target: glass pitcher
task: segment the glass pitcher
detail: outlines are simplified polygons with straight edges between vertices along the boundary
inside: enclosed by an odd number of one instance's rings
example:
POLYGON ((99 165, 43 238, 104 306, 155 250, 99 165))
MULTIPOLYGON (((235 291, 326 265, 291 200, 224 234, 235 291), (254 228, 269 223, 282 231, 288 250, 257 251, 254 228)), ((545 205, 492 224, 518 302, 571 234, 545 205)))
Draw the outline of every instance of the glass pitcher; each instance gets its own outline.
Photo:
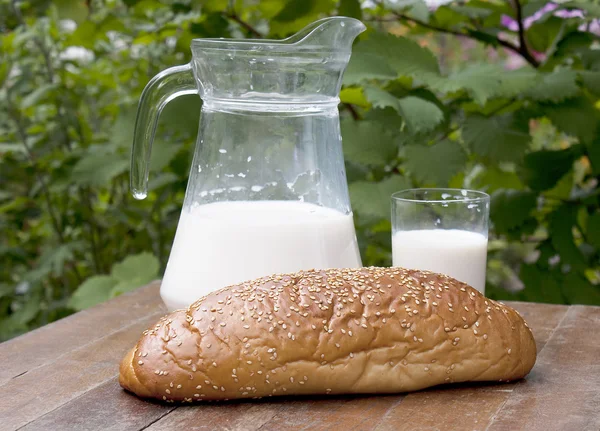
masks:
POLYGON ((341 142, 338 107, 342 76, 350 57, 352 42, 365 28, 359 20, 343 17, 332 17, 315 22, 292 37, 280 41, 272 40, 199 39, 192 41, 193 60, 188 64, 167 69, 153 78, 143 91, 137 113, 131 167, 131 187, 134 197, 142 199, 146 196, 150 153, 159 114, 165 105, 176 97, 198 92, 203 101, 198 138, 181 215, 161 287, 161 297, 170 310, 186 307, 202 296, 226 286, 274 273, 294 272, 306 268, 361 267, 348 192, 341 142))

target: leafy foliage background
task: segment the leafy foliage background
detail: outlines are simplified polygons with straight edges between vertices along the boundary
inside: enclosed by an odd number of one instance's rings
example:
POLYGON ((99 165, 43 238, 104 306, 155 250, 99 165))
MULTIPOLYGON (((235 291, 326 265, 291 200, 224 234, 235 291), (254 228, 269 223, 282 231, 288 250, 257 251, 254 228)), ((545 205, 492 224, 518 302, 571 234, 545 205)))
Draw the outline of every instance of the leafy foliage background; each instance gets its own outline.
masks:
POLYGON ((344 82, 340 107, 350 189, 363 260, 366 265, 390 265, 391 257, 389 194, 400 189, 415 186, 470 187, 492 193, 492 233, 489 250, 487 295, 496 298, 563 303, 600 304, 600 114, 600 41, 598 36, 600 8, 594 1, 550 2, 534 0, 456 1, 434 9, 422 1, 294 0, 70 0, 40 1, 0 0, 0 341, 142 285, 161 274, 167 260, 185 190, 199 115, 200 99, 186 96, 171 103, 162 115, 158 140, 153 149, 150 198, 134 202, 128 191, 129 156, 136 103, 146 82, 163 68, 190 61, 190 40, 197 37, 285 37, 322 16, 340 14, 361 18, 370 29, 358 39, 344 82))

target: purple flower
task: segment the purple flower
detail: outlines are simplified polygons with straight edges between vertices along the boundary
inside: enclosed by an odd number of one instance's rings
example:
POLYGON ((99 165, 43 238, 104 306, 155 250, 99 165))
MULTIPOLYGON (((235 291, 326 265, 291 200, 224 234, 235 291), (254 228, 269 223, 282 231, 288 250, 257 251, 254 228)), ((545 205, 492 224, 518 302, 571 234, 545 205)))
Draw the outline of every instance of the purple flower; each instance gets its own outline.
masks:
MULTIPOLYGON (((534 23, 543 17, 544 15, 557 9, 558 5, 554 3, 550 2, 537 11, 532 15, 524 19, 523 24, 525 29, 527 29, 534 23)), ((518 24, 516 20, 506 15, 502 15, 501 20, 501 24, 509 30, 514 32, 518 31, 518 24)), ((569 14, 577 11, 559 11, 554 13, 556 14, 565 13, 569 14)), ((571 17, 570 15, 565 17, 571 17)))
POLYGON ((600 35, 600 21, 595 19, 588 24, 583 24, 578 28, 579 30, 584 32, 586 31, 592 33, 596 35, 600 35))
POLYGON ((555 16, 565 19, 570 18, 578 18, 583 19, 584 15, 583 11, 578 9, 573 9, 575 10, 560 10, 554 13, 555 16))
MULTIPOLYGON (((584 10, 578 9, 567 10, 558 8, 561 6, 553 2, 549 2, 530 16, 525 18, 523 22, 524 29, 529 29, 534 23, 538 21, 548 13, 553 12, 552 15, 564 19, 576 18, 581 19, 585 18, 584 10)), ((518 32, 518 24, 516 20, 507 15, 501 15, 501 25, 511 32, 518 32)), ((600 25, 599 21, 594 19, 588 24, 583 24, 579 26, 578 31, 589 32, 600 35, 600 25)))
POLYGON ((509 30, 514 32, 518 31, 518 25, 517 21, 512 18, 508 16, 503 14, 501 17, 501 25, 508 29, 509 30))

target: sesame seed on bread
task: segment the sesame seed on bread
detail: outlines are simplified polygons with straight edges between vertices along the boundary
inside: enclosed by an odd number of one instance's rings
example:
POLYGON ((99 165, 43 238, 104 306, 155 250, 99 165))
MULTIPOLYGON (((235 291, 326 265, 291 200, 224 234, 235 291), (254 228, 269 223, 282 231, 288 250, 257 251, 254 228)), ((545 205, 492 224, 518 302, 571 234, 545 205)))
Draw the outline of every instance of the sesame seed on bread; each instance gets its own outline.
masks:
POLYGON ((315 270, 266 277, 225 288, 201 298, 187 309, 170 313, 145 332, 135 347, 123 359, 120 370, 120 386, 142 397, 185 402, 302 394, 392 393, 412 391, 440 384, 470 381, 508 381, 522 378, 529 373, 536 359, 536 346, 530 330, 520 315, 510 307, 488 299, 471 287, 447 276, 424 271, 370 267, 372 268, 315 270))

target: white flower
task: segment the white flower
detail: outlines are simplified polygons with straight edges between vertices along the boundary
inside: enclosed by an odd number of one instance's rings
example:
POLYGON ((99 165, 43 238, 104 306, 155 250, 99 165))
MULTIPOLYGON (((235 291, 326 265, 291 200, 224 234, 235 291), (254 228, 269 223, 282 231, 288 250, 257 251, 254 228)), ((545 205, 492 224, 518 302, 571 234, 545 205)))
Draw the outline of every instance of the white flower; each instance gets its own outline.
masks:
POLYGON ((95 57, 93 51, 80 46, 70 46, 59 55, 62 60, 67 60, 78 61, 82 63, 88 63, 94 60, 95 57))

